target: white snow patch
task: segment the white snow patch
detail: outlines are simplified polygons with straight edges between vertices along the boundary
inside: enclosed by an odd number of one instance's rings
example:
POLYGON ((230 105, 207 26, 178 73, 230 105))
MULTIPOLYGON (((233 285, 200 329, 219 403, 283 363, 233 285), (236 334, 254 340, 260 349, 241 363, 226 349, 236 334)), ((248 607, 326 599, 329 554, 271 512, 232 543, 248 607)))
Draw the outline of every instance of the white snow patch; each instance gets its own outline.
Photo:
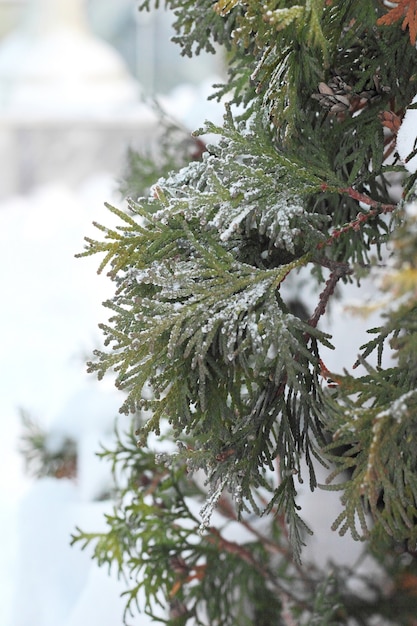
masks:
MULTIPOLYGON (((406 112, 403 120, 397 135, 397 144, 396 144, 398 153, 408 171, 414 174, 417 170, 417 155, 413 156, 408 162, 406 159, 417 147, 417 109, 408 108, 406 112)), ((411 104, 417 104, 417 94, 413 99, 411 104)))

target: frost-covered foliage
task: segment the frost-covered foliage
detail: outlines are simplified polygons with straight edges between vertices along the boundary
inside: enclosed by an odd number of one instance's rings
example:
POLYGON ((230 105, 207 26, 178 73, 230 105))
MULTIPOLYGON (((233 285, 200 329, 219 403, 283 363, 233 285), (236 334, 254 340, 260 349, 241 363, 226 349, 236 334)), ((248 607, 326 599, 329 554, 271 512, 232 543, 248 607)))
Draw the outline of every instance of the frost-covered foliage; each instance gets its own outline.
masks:
MULTIPOLYGON (((415 285, 416 249, 413 187, 416 176, 410 176, 396 153, 396 134, 406 107, 413 98, 417 57, 411 25, 408 34, 378 0, 284 2, 173 0, 165 3, 174 10, 177 38, 185 54, 225 44, 230 73, 226 85, 216 87, 218 96, 230 94, 222 128, 208 122, 195 136, 208 132, 216 138, 190 162, 155 175, 149 194, 131 201, 127 212, 108 207, 121 221, 116 229, 99 226, 103 240, 87 239, 86 255, 104 253, 99 270, 107 269, 116 286, 114 297, 104 304, 113 312, 108 323, 101 326, 106 342, 88 368, 102 377, 109 370, 115 373, 117 386, 127 393, 121 411, 139 415, 138 450, 120 440, 115 451, 104 453, 126 472, 127 486, 120 486, 121 499, 106 536, 78 534, 75 540, 95 542, 98 562, 115 562, 137 581, 128 596, 131 608, 143 587, 146 608, 152 615, 158 602, 170 608, 169 624, 348 624, 370 624, 382 617, 392 624, 408 624, 416 611, 415 587, 402 584, 402 576, 415 576, 417 489, 415 452, 417 363, 415 285), (333 527, 369 542, 392 586, 377 586, 360 600, 348 591, 351 572, 319 573, 300 569, 300 552, 308 528, 296 499, 298 485, 304 481, 317 488, 316 462, 329 469, 328 488, 342 491, 340 511, 333 527), (332 349, 332 339, 326 332, 326 314, 338 286, 353 279, 359 284, 369 274, 388 294, 381 305, 382 321, 367 344, 359 347, 356 373, 340 354, 340 373, 329 372, 323 359, 324 347, 332 349), (316 299, 297 309, 285 292, 286 281, 303 270, 316 299), (224 527, 233 522, 251 533, 251 539, 238 543, 227 538, 214 522, 216 507, 222 511, 224 527), (151 434, 162 435, 171 448, 161 467, 146 448, 151 434), (266 531, 259 531, 251 516, 268 518, 272 520, 266 531), (196 515, 190 501, 198 500, 201 516, 196 515), (389 350, 391 361, 388 367, 382 358, 389 350), (203 472, 205 489, 196 487, 203 472), (329 588, 335 602, 326 601, 329 588)), ((138 167, 133 189, 149 187, 149 166, 142 177, 138 167)))
MULTIPOLYGON (((328 218, 304 209, 300 199, 321 188, 320 179, 304 171, 296 162, 280 156, 267 140, 267 131, 257 133, 253 122, 242 122, 247 128, 244 133, 236 128, 229 112, 219 145, 209 149, 200 162, 194 162, 168 178, 159 180, 150 199, 130 204, 132 216, 120 214, 125 223, 122 237, 105 229, 110 242, 104 264, 112 256, 110 272, 118 282, 118 295, 106 305, 115 313, 110 325, 102 326, 109 343, 116 343, 114 353, 97 352, 98 361, 89 367, 103 375, 111 359, 119 387, 128 391, 123 411, 150 410, 153 415, 143 429, 141 439, 152 429, 159 431, 160 420, 166 418, 172 426, 176 437, 192 435, 198 453, 192 456, 193 469, 204 468, 216 494, 219 483, 239 494, 239 510, 250 502, 258 511, 266 508, 255 505, 253 489, 261 485, 271 491, 264 469, 274 470, 273 460, 279 456, 287 474, 284 494, 281 487, 270 499, 269 509, 277 497, 292 502, 291 534, 298 534, 293 475, 299 473, 299 458, 304 447, 310 455, 310 431, 320 438, 319 416, 321 409, 317 341, 329 345, 325 334, 292 314, 279 294, 279 286, 290 272, 307 264, 325 240, 320 228, 328 218), (258 251, 250 254, 245 242, 260 236, 258 251), (227 458, 220 466, 215 460, 227 451, 227 458), (290 191, 298 185, 297 196, 290 191), (307 433, 298 440, 297 433, 307 433)), ((311 465, 311 484, 315 484, 314 471, 311 465)))
POLYGON ((326 216, 305 210, 303 200, 322 183, 320 179, 303 167, 302 162, 279 154, 271 141, 271 132, 259 116, 236 124, 229 109, 222 128, 209 124, 199 132, 206 132, 221 136, 218 145, 209 145, 200 162, 193 162, 157 185, 167 194, 162 199, 167 208, 159 213, 167 219, 174 214, 182 214, 188 222, 194 218, 203 226, 217 230, 221 241, 233 240, 240 232, 249 239, 252 234, 264 236, 269 245, 264 262, 268 264, 275 248, 295 254, 310 249, 315 242, 323 238, 320 228, 327 220, 326 216), (190 186, 194 192, 190 195, 190 186))

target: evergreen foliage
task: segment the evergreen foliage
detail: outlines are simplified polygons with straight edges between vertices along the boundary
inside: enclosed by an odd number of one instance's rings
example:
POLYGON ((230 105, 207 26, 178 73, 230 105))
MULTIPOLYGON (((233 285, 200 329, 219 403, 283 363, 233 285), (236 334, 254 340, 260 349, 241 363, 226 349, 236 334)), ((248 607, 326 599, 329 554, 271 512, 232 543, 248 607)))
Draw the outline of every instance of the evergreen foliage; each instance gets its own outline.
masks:
POLYGON ((101 454, 112 462, 120 496, 104 534, 77 532, 73 541, 92 545, 98 563, 114 564, 132 583, 127 595, 127 618, 136 603, 162 623, 199 625, 346 624, 412 624, 417 610, 417 537, 416 418, 417 396, 417 230, 415 176, 407 173, 395 150, 398 126, 417 89, 416 1, 385 3, 374 0, 307 0, 303 2, 239 0, 167 0, 165 5, 174 11, 176 38, 185 55, 226 47, 230 80, 215 87, 214 97, 229 97, 222 127, 209 123, 194 134, 197 150, 189 156, 187 141, 177 153, 168 141, 153 166, 149 155, 132 155, 124 192, 132 198, 127 211, 107 206, 120 220, 116 229, 96 224, 103 238, 89 239, 82 255, 104 254, 99 271, 106 269, 115 283, 115 296, 104 305, 112 311, 109 322, 101 326, 106 343, 88 367, 100 377, 112 370, 126 397, 121 409, 139 421, 137 435, 117 436, 116 447, 101 454), (298 483, 307 480, 315 490, 317 462, 329 469, 327 489, 341 491, 341 511, 333 527, 366 544, 380 563, 387 581, 362 580, 363 595, 354 595, 349 584, 356 573, 335 567, 326 573, 301 566, 302 546, 309 529, 296 498, 298 483), (358 349, 357 373, 341 357, 340 372, 330 373, 322 359, 322 346, 333 347, 324 317, 340 284, 369 276, 379 280, 386 293, 380 327, 369 329, 370 341, 358 349), (298 315, 284 287, 302 271, 316 287, 316 305, 306 314, 298 315), (154 432, 168 451, 156 458, 149 441, 154 432), (218 138, 203 151, 200 136, 207 131, 218 138), (228 538, 240 526, 251 538, 240 542, 228 538), (302 459, 306 460, 307 476, 302 476, 302 459))
POLYGON ((77 471, 77 448, 75 440, 68 436, 57 437, 55 441, 50 437, 47 431, 42 428, 37 421, 32 418, 26 411, 22 410, 21 415, 23 430, 20 442, 19 450, 23 457, 25 462, 25 468, 28 474, 38 479, 45 477, 66 478, 74 478, 77 471))

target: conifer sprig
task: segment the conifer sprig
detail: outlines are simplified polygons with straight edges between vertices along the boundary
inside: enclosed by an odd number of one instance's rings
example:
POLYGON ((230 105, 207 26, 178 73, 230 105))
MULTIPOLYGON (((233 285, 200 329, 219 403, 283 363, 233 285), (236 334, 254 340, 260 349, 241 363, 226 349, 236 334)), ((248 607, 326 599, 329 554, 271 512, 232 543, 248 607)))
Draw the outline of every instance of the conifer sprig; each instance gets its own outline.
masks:
MULTIPOLYGON (((116 265, 109 259, 112 277, 119 282, 117 297, 106 305, 115 313, 108 324, 101 326, 108 345, 114 345, 111 353, 97 352, 97 363, 90 363, 90 369, 102 376, 108 368, 116 370, 118 387, 129 391, 123 410, 133 412, 142 408, 152 410, 154 416, 144 428, 142 438, 152 429, 159 430, 159 420, 165 417, 171 422, 177 436, 194 432, 198 448, 205 452, 200 455, 200 467, 208 471, 215 493, 219 482, 239 494, 240 507, 246 501, 253 503, 252 484, 270 487, 263 477, 265 465, 273 470, 273 460, 278 453, 289 460, 284 473, 299 472, 299 454, 312 443, 306 435, 295 447, 294 436, 301 429, 300 420, 310 423, 309 408, 317 415, 320 403, 312 385, 317 387, 318 356, 316 346, 312 352, 306 347, 306 338, 329 345, 326 336, 313 325, 305 323, 288 312, 278 294, 279 286, 289 273, 308 262, 308 255, 272 269, 263 269, 238 262, 209 227, 205 233, 205 246, 201 245, 182 216, 174 212, 169 220, 164 209, 148 215, 148 227, 139 225, 130 217, 119 230, 106 231, 106 238, 114 240, 104 245, 115 257, 116 265), (164 251, 165 260, 148 262, 151 246, 164 251), (217 460, 225 450, 233 451, 220 466, 217 460), (272 380, 273 389, 281 389, 278 402, 269 389, 272 380), (282 411, 282 424, 275 423, 282 411), (126 267, 120 266, 122 258, 128 263, 126 267), (152 399, 146 398, 152 388, 152 399)), ((279 490, 288 488, 292 503, 296 493, 292 480, 286 479, 279 490)), ((103 243, 97 242, 97 251, 103 250, 103 243)), ((298 515, 290 518, 298 524, 298 515)), ((199 466, 194 456, 195 470, 199 466)))
MULTIPOLYGON (((126 598, 132 609, 143 586, 146 610, 154 615, 157 603, 170 605, 168 624, 269 625, 279 623, 371 624, 383 614, 396 624, 397 596, 402 598, 401 626, 412 616, 416 592, 393 585, 389 594, 371 584, 373 600, 352 598, 347 582, 352 573, 335 568, 330 576, 303 572, 298 560, 308 530, 296 495, 305 460, 310 489, 317 488, 316 461, 331 469, 327 488, 341 491, 341 509, 333 528, 379 544, 379 557, 388 571, 404 571, 396 551, 401 544, 411 554, 415 553, 417 508, 415 437, 417 358, 415 289, 416 259, 413 183, 395 152, 395 136, 406 109, 416 92, 417 50, 379 0, 272 2, 221 0, 168 0, 165 5, 174 11, 176 39, 185 55, 225 45, 230 75, 214 96, 231 98, 221 127, 208 122, 199 132, 212 133, 216 139, 189 164, 156 174, 150 192, 130 204, 126 213, 109 206, 120 222, 114 229, 98 226, 103 240, 88 239, 84 255, 104 254, 99 270, 106 268, 115 285, 115 296, 105 304, 112 316, 102 327, 106 343, 88 366, 100 376, 114 370, 118 386, 126 392, 124 412, 147 411, 138 433, 140 448, 122 446, 111 457, 129 476, 123 502, 108 519, 109 537, 80 534, 77 540, 96 544, 98 562, 113 562, 136 579, 126 598), (330 373, 321 357, 322 346, 333 347, 325 331, 327 312, 340 284, 369 275, 384 279, 388 306, 370 341, 357 350, 364 375, 330 373), (211 522, 216 506, 247 529, 251 515, 271 516, 272 541, 256 531, 254 540, 240 547, 211 522), (317 296, 310 311, 299 310, 286 294, 287 283, 309 268, 317 296), (152 431, 159 435, 167 422, 176 445, 160 468, 145 446, 152 431), (243 588, 248 595, 250 612, 236 600, 243 588), (201 469, 206 481, 202 490, 192 481, 201 469), (335 594, 334 606, 326 603, 326 589, 335 594), (398 186, 404 189, 404 199, 398 203, 398 186), (190 498, 198 498, 199 516, 190 498)), ((149 189, 149 161, 142 176, 134 189, 149 189)), ((412 20, 407 12, 408 26, 413 39, 412 20)), ((412 3, 396 3, 409 10, 412 3)))

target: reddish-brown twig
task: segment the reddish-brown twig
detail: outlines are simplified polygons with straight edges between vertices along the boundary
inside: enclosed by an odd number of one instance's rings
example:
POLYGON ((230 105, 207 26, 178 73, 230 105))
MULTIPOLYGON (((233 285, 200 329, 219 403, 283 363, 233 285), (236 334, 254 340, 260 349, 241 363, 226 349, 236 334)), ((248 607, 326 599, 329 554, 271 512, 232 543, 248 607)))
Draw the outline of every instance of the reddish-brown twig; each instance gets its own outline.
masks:
MULTIPOLYGON (((356 190, 352 187, 341 188, 336 191, 341 194, 346 193, 350 197, 368 206, 372 207, 367 213, 358 213, 357 217, 341 227, 335 229, 327 239, 317 245, 317 249, 321 249, 333 243, 343 234, 351 230, 355 231, 359 231, 363 224, 377 215, 391 213, 398 207, 394 204, 387 204, 379 202, 356 190)), ((324 191, 328 189, 328 185, 323 185, 322 188, 324 191)))

